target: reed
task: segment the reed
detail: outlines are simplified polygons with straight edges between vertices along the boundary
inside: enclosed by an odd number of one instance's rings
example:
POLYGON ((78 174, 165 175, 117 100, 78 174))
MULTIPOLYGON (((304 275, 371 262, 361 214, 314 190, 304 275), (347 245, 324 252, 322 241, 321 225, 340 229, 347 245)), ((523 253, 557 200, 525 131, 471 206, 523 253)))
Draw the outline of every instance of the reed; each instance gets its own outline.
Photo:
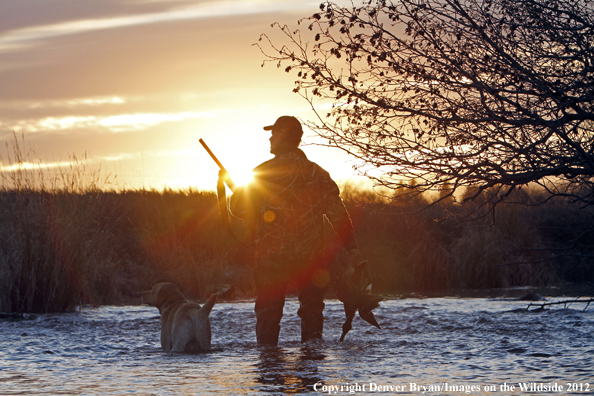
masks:
POLYGON ((539 190, 520 191, 521 197, 513 197, 515 203, 500 204, 494 217, 468 223, 451 220, 452 215, 475 209, 481 202, 471 203, 463 208, 450 200, 426 209, 427 200, 417 196, 407 203, 364 205, 346 201, 354 221, 360 246, 378 276, 374 288, 383 293, 397 293, 420 291, 441 291, 457 289, 479 289, 521 286, 542 286, 559 284, 563 282, 581 282, 594 280, 594 268, 591 264, 594 236, 591 232, 592 209, 581 209, 564 200, 551 201, 534 207, 526 206, 543 200, 539 190))
MULTIPOLYGON (((110 177, 88 169, 87 162, 74 160, 65 168, 29 167, 22 165, 31 162, 22 152, 22 145, 16 141, 9 161, 3 161, 0 195, 0 312, 58 312, 72 310, 83 304, 139 303, 138 294, 160 281, 174 281, 190 298, 203 298, 224 285, 234 284, 243 296, 250 297, 254 290, 250 266, 250 251, 231 238, 221 226, 215 193, 189 189, 181 191, 131 190, 109 190, 110 177)), ((589 232, 592 210, 580 210, 566 202, 554 201, 532 208, 512 204, 502 205, 496 213, 495 224, 476 222, 469 225, 441 220, 461 209, 449 200, 425 210, 419 210, 427 203, 423 197, 417 196, 407 203, 392 204, 389 199, 349 184, 342 186, 344 200, 353 220, 360 249, 367 258, 376 277, 374 287, 377 292, 397 294, 414 291, 449 290, 461 288, 488 288, 526 285, 537 286, 567 281, 594 280, 594 270, 590 264, 594 242, 589 232), (571 255, 557 254, 553 260, 546 248, 560 249, 572 244, 571 255)), ((530 204, 539 200, 538 192, 524 192, 518 199, 530 204)), ((237 220, 233 225, 240 235, 243 227, 237 220)))
POLYGON ((0 310, 15 312, 38 312, 67 311, 82 303, 110 301, 117 292, 112 274, 117 274, 117 262, 112 259, 113 240, 118 237, 118 225, 109 224, 120 221, 109 214, 110 208, 105 206, 100 198, 99 184, 105 185, 110 176, 103 177, 100 168, 90 168, 87 160, 71 156, 59 166, 48 165, 34 159, 34 150, 24 151, 24 137, 18 138, 15 133, 11 146, 7 144, 4 158, 0 157, 2 167, 0 175, 0 206, 2 213, 0 220, 0 310), (98 289, 109 290, 109 294, 96 293, 98 289))

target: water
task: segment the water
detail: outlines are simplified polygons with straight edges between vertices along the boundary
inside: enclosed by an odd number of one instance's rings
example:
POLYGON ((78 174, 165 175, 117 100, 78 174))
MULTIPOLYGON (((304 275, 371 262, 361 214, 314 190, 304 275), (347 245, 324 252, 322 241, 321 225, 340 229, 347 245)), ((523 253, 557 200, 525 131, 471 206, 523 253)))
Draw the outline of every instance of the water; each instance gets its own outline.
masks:
POLYGON ((535 383, 532 394, 594 394, 594 306, 583 311, 584 303, 566 308, 554 306, 541 312, 528 312, 526 302, 509 299, 456 298, 385 300, 375 313, 382 330, 378 330, 357 318, 344 343, 338 342, 344 317, 341 304, 334 300, 327 300, 325 342, 301 344, 299 338, 298 303, 290 298, 286 303, 279 348, 260 348, 255 344, 253 302, 218 303, 212 311, 213 350, 209 353, 193 354, 167 354, 160 350, 158 310, 147 306, 106 306, 74 313, 54 315, 25 315, 24 320, 0 319, 0 395, 54 395, 104 394, 170 395, 220 394, 289 394, 333 392, 338 386, 338 394, 385 394, 529 394, 518 387, 520 383, 535 383), (549 390, 556 384, 563 387, 562 391, 549 390))

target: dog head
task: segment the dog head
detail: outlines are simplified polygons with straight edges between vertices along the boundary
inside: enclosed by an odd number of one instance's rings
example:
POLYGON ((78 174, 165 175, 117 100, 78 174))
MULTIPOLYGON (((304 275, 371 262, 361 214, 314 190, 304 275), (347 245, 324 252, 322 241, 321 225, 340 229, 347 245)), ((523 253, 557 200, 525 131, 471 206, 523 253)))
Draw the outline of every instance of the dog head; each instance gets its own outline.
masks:
POLYGON ((187 301, 183 295, 175 285, 171 283, 166 282, 154 285, 152 289, 141 294, 141 301, 146 304, 154 306, 161 310, 161 308, 170 303, 183 301, 187 301))

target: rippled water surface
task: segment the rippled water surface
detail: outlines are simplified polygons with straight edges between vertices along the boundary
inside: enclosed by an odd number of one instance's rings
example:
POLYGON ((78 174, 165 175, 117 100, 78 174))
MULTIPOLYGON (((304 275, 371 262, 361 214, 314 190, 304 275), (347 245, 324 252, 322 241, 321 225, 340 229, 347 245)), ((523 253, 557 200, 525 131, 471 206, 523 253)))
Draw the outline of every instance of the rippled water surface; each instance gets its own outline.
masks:
POLYGON ((384 301, 375 313, 383 330, 376 329, 357 318, 344 343, 339 343, 340 329, 344 316, 341 303, 334 300, 327 300, 325 342, 301 344, 299 338, 298 303, 290 298, 286 303, 279 348, 258 348, 255 342, 253 303, 218 303, 211 313, 213 352, 198 354, 167 354, 160 350, 158 310, 147 306, 106 306, 69 314, 51 315, 27 315, 22 319, 0 319, 0 395, 33 394, 284 394, 330 392, 338 389, 338 394, 349 394, 350 389, 359 394, 456 394, 528 394, 519 387, 520 383, 534 386, 532 394, 568 394, 568 383, 576 394, 594 394, 594 306, 583 311, 584 304, 572 305, 568 308, 554 306, 541 312, 527 311, 528 303, 510 299, 427 298, 384 301), (564 390, 556 392, 550 388, 556 384, 564 390))

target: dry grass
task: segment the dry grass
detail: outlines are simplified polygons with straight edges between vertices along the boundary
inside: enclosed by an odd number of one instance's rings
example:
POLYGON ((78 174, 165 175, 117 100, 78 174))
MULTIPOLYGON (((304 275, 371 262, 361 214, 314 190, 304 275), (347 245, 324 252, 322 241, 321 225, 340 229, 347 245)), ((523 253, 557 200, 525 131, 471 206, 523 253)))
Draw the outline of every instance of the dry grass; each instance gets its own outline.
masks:
POLYGON ((242 253, 226 235, 219 222, 214 193, 191 190, 183 191, 104 191, 99 188, 111 185, 109 176, 72 156, 64 167, 51 167, 31 161, 33 154, 23 155, 24 142, 16 137, 3 161, 0 176, 0 312, 54 312, 71 310, 82 304, 101 304, 134 301, 139 292, 162 280, 174 281, 191 296, 200 297, 211 292, 215 284, 235 283, 239 288, 247 289, 251 287, 242 258, 242 253))
MULTIPOLYGON (((423 198, 418 196, 406 204, 400 203, 396 206, 387 204, 361 205, 347 201, 355 222, 359 244, 378 275, 375 285, 376 289, 385 293, 395 293, 436 290, 497 288, 519 286, 543 286, 569 282, 593 281, 594 233, 586 231, 592 227, 593 209, 580 209, 563 200, 554 200, 535 207, 529 207, 517 204, 501 204, 495 213, 495 217, 467 223, 443 221, 453 215, 473 208, 461 208, 450 200, 425 210, 419 210, 427 205, 423 198)), ((521 199, 525 204, 543 200, 538 191, 523 191, 521 199)))
POLYGON ((70 310, 81 304, 102 304, 129 301, 158 281, 174 281, 190 296, 203 297, 213 291, 213 285, 234 283, 241 289, 250 289, 241 249, 229 239, 220 225, 214 194, 196 191, 174 192, 143 191, 75 193, 47 192, 5 192, 0 192, 0 203, 3 213, 0 223, 0 268, 2 272, 0 280, 0 311, 21 312, 46 312, 70 310))
MULTIPOLYGON (((99 188, 109 182, 109 177, 88 170, 84 162, 74 160, 68 168, 49 174, 42 165, 30 168, 17 165, 29 162, 21 153, 21 147, 16 141, 9 165, 13 171, 0 173, 0 312, 54 312, 71 310, 82 304, 109 304, 137 301, 139 292, 160 281, 173 281, 190 297, 206 297, 220 285, 235 284, 240 292, 248 296, 254 291, 249 265, 250 251, 231 239, 221 225, 214 193, 193 190, 179 191, 106 191, 99 188)), ((495 225, 485 223, 459 224, 434 221, 459 210, 451 200, 424 211, 418 211, 425 203, 419 196, 407 204, 394 205, 370 192, 346 184, 343 188, 343 196, 354 222, 360 249, 369 260, 376 275, 374 286, 378 292, 395 293, 462 288, 486 288, 525 285, 539 286, 565 281, 594 280, 594 268, 590 263, 594 242, 591 233, 580 234, 591 226, 592 211, 582 210, 560 201, 533 208, 515 205, 503 205, 498 209, 495 225), (559 247, 573 245, 572 255, 557 254, 555 260, 542 248, 559 247)), ((236 232, 241 233, 241 224, 235 223, 236 232)))

